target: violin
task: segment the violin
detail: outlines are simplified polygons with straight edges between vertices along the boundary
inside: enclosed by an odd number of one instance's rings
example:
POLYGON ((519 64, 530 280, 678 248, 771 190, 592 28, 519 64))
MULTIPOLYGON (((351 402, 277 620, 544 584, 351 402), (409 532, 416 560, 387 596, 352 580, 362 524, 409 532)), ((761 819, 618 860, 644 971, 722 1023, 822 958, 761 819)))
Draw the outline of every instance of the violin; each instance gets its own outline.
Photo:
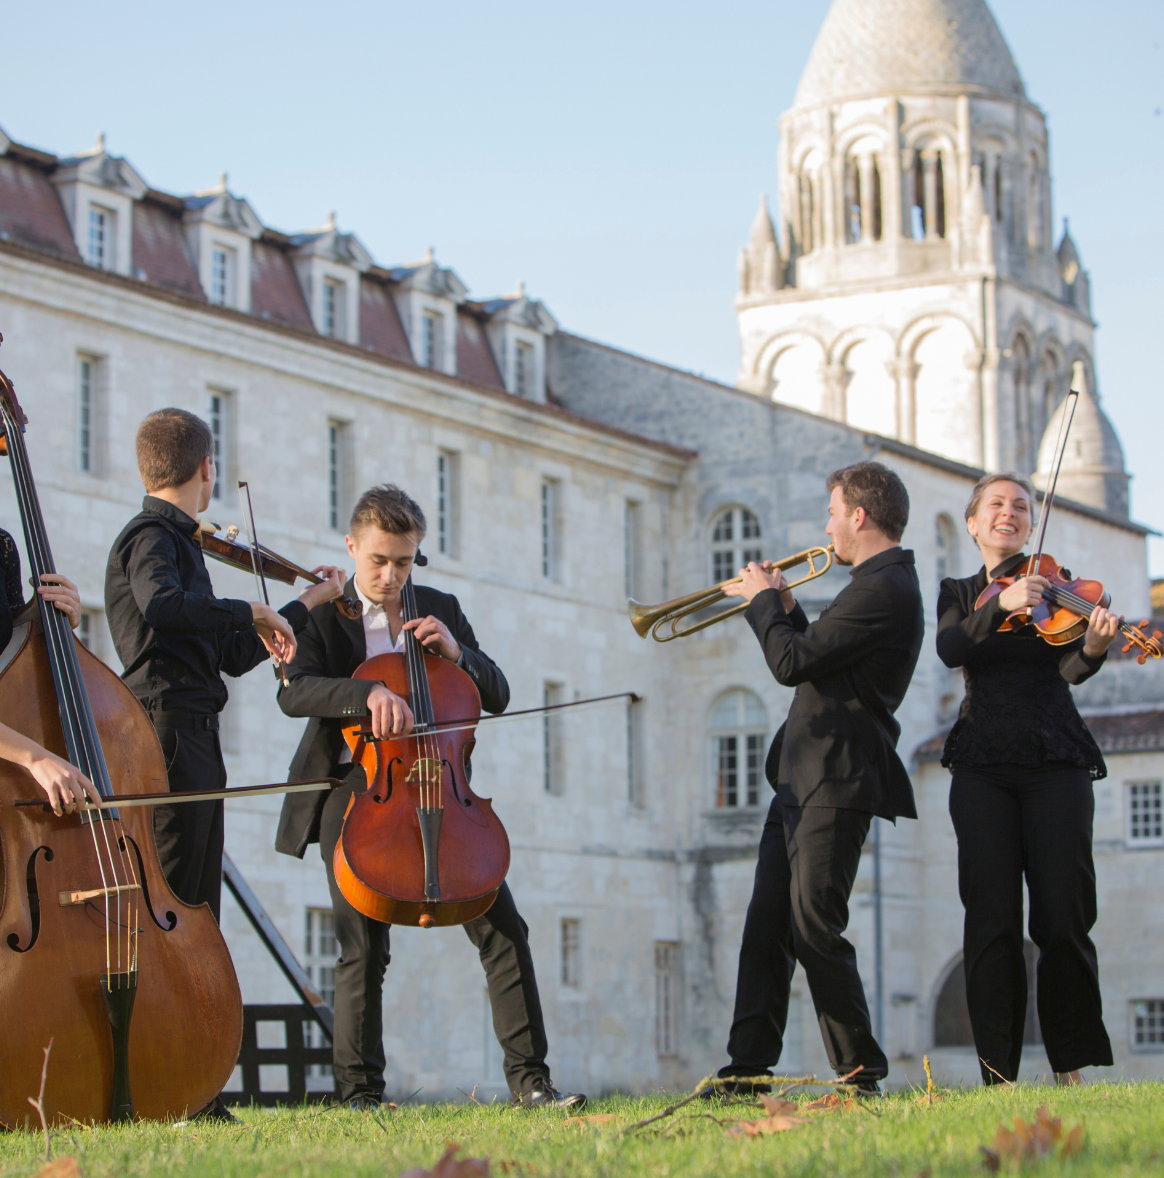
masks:
MULTIPOLYGON (((223 563, 247 572, 257 572, 261 578, 269 577, 284 584, 293 585, 298 577, 312 584, 320 584, 324 579, 257 543, 259 569, 256 564, 251 546, 239 541, 240 530, 237 525, 224 526, 206 519, 199 519, 199 541, 205 554, 223 563)), ((362 602, 345 595, 336 600, 336 605, 344 616, 352 620, 360 618, 362 614, 362 602)))
MULTIPOLYGON (((416 725, 407 737, 375 740, 363 722, 343 730, 354 761, 365 767, 369 790, 351 798, 333 858, 334 875, 343 894, 360 913, 386 923, 429 927, 462 924, 483 915, 493 903, 510 865, 508 835, 488 800, 479 797, 469 788, 469 764, 482 705, 475 684, 465 671, 440 656, 426 652, 411 630, 404 630, 404 652, 378 655, 362 663, 352 678, 378 681, 409 702, 416 725)), ((405 622, 419 617, 411 575, 401 591, 405 622)))
MULTIPOLYGON (((170 889, 157 858, 151 809, 102 805, 56 817, 42 805, 13 804, 44 796, 25 769, 0 760, 0 834, 4 879, 0 915, 0 1002, 4 1031, 4 1066, 0 1070, 0 1123, 15 1129, 27 1122, 29 1094, 36 1091, 47 1044, 54 1043, 44 1091, 45 1121, 103 1122, 174 1117, 205 1108, 224 1087, 238 1059, 243 1019, 241 994, 228 949, 208 906, 185 905, 170 889)), ((66 615, 36 596, 14 616, 14 635, 0 657, 0 712, 11 727, 71 762, 89 777, 105 801, 167 791, 167 771, 159 742, 148 716, 121 679, 75 639, 66 615)), ((0 419, 35 585, 55 567, 22 432, 27 422, 9 379, 0 371, 0 419)))
MULTIPOLYGON (((1000 631, 1016 632, 1032 624, 1042 638, 1053 645, 1063 645, 1074 641, 1086 632, 1091 614, 1097 606, 1109 608, 1111 599, 1103 584, 1096 580, 1075 577, 1049 554, 1042 554, 1037 561, 1033 557, 1022 566, 1020 572, 991 581, 974 604, 979 608, 999 595, 1022 577, 1039 575, 1051 583, 1043 592, 1043 600, 1029 612, 1023 609, 1010 614, 999 627, 1000 631)), ((1137 627, 1121 619, 1117 627, 1128 641, 1121 649, 1127 654, 1134 646, 1139 652, 1137 660, 1142 666, 1150 658, 1160 658, 1163 652, 1161 631, 1155 629, 1149 637, 1143 630, 1149 623, 1145 620, 1137 627)))
MULTIPOLYGON (((1078 400, 1085 386, 1085 372, 1081 361, 1074 361, 1072 385, 1066 397, 1066 412, 1061 415, 1052 474, 1043 501, 1034 552, 1017 572, 990 582, 978 597, 974 608, 979 608, 1007 589, 1022 577, 1038 575, 1050 582, 1037 606, 1011 613, 999 627, 1000 632, 1017 632, 1032 624, 1042 638, 1053 645, 1067 644, 1082 636, 1087 630, 1091 615, 1097 606, 1108 608, 1111 600, 1102 583, 1096 580, 1076 578, 1053 557, 1043 551, 1044 540, 1068 437, 1078 400)), ((1117 626, 1128 642, 1122 649, 1127 654, 1135 646, 1139 652, 1137 660, 1143 666, 1149 657, 1160 658, 1162 654, 1161 631, 1155 630, 1150 637, 1142 631, 1149 623, 1144 619, 1137 628, 1121 618, 1117 626)))

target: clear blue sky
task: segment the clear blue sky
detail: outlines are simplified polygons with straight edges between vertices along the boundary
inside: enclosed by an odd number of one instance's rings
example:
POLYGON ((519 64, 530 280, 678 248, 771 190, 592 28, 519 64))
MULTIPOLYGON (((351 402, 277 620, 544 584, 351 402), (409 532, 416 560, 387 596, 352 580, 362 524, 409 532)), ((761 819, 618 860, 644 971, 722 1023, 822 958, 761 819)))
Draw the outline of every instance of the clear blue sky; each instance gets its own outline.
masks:
MULTIPOLYGON (((267 224, 287 231, 319 226, 330 210, 385 264, 416 260, 430 244, 479 297, 510 291, 520 279, 571 330, 729 382, 735 378, 735 260, 762 191, 776 191, 776 120, 790 101, 829 0, 550 4, 503 0, 487 4, 336 0, 328 5, 205 2, 191 9, 116 0, 99 8, 69 0, 37 5, 1 0, 6 60, 0 73, 0 125, 15 139, 61 153, 89 147, 98 131, 156 187, 178 193, 212 186, 223 169, 267 224)), ((995 0, 993 7, 1031 95, 1050 118, 1057 233, 1065 213, 1092 281, 1101 395, 1128 452, 1135 517, 1164 531, 1164 389, 1152 342, 1164 336, 1164 221, 1157 208, 1164 193, 1164 5, 1158 0, 1119 0, 1107 6, 1081 0, 995 0)), ((1153 543, 1154 569, 1164 576, 1164 541, 1153 543)))

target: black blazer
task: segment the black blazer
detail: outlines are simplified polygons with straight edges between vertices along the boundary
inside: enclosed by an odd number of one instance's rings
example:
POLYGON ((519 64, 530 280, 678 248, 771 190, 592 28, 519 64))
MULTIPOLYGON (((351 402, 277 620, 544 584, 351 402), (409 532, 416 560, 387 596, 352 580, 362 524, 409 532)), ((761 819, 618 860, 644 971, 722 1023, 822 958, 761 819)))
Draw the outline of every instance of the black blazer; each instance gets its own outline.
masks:
POLYGON ((768 666, 779 683, 797 688, 786 722, 775 737, 766 762, 767 777, 783 801, 794 806, 824 806, 868 811, 885 818, 917 817, 910 778, 895 750, 901 727, 893 717, 910 683, 924 638, 924 617, 913 552, 897 547, 876 555, 851 570, 851 581, 811 625, 798 604, 788 615, 776 590, 766 590, 755 597, 745 614, 761 644, 768 666))
MULTIPOLYGON (((308 625, 298 636, 296 659, 286 668, 289 685, 279 687, 278 700, 285 715, 310 718, 289 769, 290 781, 332 776, 358 776, 357 788, 367 787, 361 768, 338 763, 345 746, 341 729, 367 713, 367 699, 375 683, 350 677, 366 659, 366 642, 362 619, 346 619, 331 601, 311 609, 308 625)), ((464 652, 461 665, 476 685, 485 711, 501 713, 509 704, 509 688, 503 673, 481 649, 456 597, 419 584, 415 588, 419 616, 434 616, 445 624, 464 652)), ((318 841, 320 819, 327 792, 285 795, 275 842, 277 851, 302 858, 309 843, 318 841)), ((343 590, 349 597, 355 597, 354 579, 343 590)))

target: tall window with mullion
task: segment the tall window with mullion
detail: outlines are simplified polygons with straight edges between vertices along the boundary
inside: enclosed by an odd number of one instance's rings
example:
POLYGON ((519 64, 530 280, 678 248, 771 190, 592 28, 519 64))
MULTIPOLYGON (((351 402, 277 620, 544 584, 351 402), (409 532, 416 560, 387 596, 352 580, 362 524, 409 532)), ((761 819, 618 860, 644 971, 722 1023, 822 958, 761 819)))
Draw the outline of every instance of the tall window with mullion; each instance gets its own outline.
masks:
POLYGON ((111 210, 92 204, 88 211, 86 261, 96 268, 109 270, 114 268, 116 214, 111 210))
POLYGON ((216 470, 216 476, 212 492, 212 499, 222 501, 230 485, 232 453, 231 438, 231 395, 227 390, 211 389, 208 396, 208 419, 213 439, 213 454, 216 470))
MULTIPOLYGON (((543 714, 543 788, 547 794, 559 796, 564 792, 564 755, 561 714, 555 710, 545 710, 543 714)), ((543 684, 543 704, 546 709, 552 709, 565 702, 565 691, 562 684, 548 681, 543 684)))
POLYGON ((327 427, 327 495, 328 525, 332 530, 346 531, 351 504, 351 474, 352 468, 350 427, 349 423, 330 418, 327 427))
POLYGON ((103 362, 97 356, 81 354, 77 356, 76 383, 76 414, 75 449, 76 467, 81 473, 100 475, 100 453, 103 369, 103 362))
POLYGON ((637 597, 639 593, 642 541, 642 508, 640 503, 628 499, 624 505, 624 586, 625 594, 628 599, 637 597))
POLYGON ((455 559, 460 558, 460 455, 451 451, 439 451, 437 458, 437 546, 439 552, 455 559))
POLYGON ((561 486, 557 479, 545 478, 541 482, 540 501, 541 545, 541 571, 543 579, 554 581, 559 580, 560 564, 560 506, 561 486))
MULTIPOLYGON (((310 980, 326 1003, 335 1008, 335 968, 337 952, 333 913, 330 909, 308 908, 305 915, 305 946, 304 967, 310 980)), ((306 1071, 306 1086, 309 1091, 334 1091, 334 1079, 331 1064, 310 1064, 306 1071)), ((322 1029, 314 1020, 306 1020, 303 1025, 304 1045, 308 1047, 325 1047, 327 1042, 322 1029)))
POLYGON ((739 569, 752 561, 762 560, 761 529, 759 518, 749 509, 741 507, 729 507, 720 512, 713 522, 711 540, 712 568, 712 580, 717 583, 737 575, 739 569))
POLYGON ((235 250, 216 243, 211 251, 211 277, 210 302, 217 305, 231 307, 235 305, 234 291, 235 273, 235 250))
POLYGON ((711 756, 716 809, 734 809, 758 806, 765 758, 768 722, 766 708, 761 700, 753 693, 744 689, 735 689, 722 695, 711 710, 711 756))

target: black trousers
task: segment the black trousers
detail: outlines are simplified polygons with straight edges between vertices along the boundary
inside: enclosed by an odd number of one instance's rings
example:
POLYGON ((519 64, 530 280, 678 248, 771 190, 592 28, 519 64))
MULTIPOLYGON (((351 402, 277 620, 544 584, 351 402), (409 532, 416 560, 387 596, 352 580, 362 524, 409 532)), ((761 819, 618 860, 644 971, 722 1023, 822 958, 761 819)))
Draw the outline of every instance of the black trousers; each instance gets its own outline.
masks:
MULTIPOLYGON (((220 916, 222 859, 224 843, 224 802, 212 801, 154 807, 154 833, 161 866, 171 888, 180 899, 191 904, 208 903, 217 922, 220 916)), ((218 717, 154 713, 152 718, 163 748, 170 790, 225 788, 227 779, 219 742, 218 717)))
MULTIPOLYGON (((340 953, 335 972, 333 1067, 340 1100, 366 1095, 381 1098, 385 1089, 382 1008, 383 979, 390 960, 389 925, 365 917, 350 905, 336 884, 332 860, 352 790, 348 787, 334 790, 324 805, 320 830, 320 849, 326 868, 340 953)), ((462 926, 479 953, 486 977, 495 1033, 504 1053, 504 1072, 511 1091, 517 1097, 540 1085, 550 1086, 549 1070, 545 1062, 548 1047, 526 924, 518 913, 508 885, 503 883, 495 902, 485 915, 462 926)))
POLYGON ((778 799, 773 799, 761 838, 753 892, 747 912, 740 954, 734 1014, 728 1045, 731 1067, 720 1070, 722 1075, 759 1075, 779 1062, 787 1018, 791 980, 796 962, 804 968, 830 1064, 839 1075, 861 1069, 857 1079, 881 1079, 888 1073, 887 1059, 874 1038, 854 948, 842 935, 848 923, 848 903, 871 820, 870 813, 823 807, 782 807, 778 799))
POLYGON ((1094 799, 1089 772, 1073 766, 1050 766, 1036 771, 1000 765, 989 770, 954 768, 949 807, 958 840, 959 891, 965 908, 964 963, 969 1013, 985 1084, 1017 1078, 1028 998, 1022 927, 1022 887, 1025 874, 1029 896, 1029 933, 1040 952, 1036 972, 1037 1008, 1048 1060, 1056 1073, 1112 1064, 1111 1046, 1103 1023, 1096 951, 1089 935, 1097 917, 1096 885, 1091 846, 1094 799))

